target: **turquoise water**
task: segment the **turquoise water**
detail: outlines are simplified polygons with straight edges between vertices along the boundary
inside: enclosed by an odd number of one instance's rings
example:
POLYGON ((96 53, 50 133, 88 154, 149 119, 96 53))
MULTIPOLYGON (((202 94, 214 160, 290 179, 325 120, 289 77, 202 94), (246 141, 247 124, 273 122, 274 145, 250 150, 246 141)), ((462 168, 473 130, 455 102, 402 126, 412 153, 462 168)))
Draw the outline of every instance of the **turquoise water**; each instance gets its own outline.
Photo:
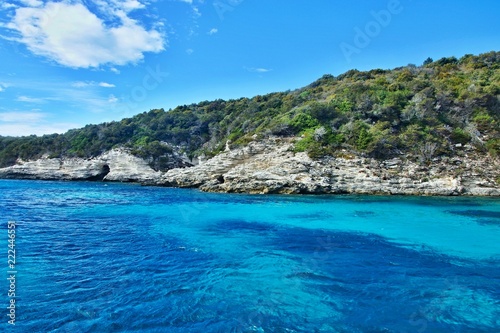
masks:
POLYGON ((3 226, 0 237, 0 246, 5 249, 4 273, 7 278, 7 221, 16 221, 16 326, 8 325, 8 281, 4 280, 2 327, 5 331, 30 332, 500 332, 500 200, 481 198, 428 198, 349 196, 270 196, 209 194, 191 190, 156 188, 116 184, 22 181, 0 181, 0 210, 3 226))

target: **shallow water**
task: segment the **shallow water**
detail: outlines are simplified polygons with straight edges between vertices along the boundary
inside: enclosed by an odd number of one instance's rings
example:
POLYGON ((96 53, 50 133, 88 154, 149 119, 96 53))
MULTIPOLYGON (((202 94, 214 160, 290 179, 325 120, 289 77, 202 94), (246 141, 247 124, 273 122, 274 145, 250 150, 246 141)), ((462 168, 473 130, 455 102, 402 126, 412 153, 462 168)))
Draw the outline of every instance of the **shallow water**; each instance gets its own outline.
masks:
POLYGON ((7 220, 17 222, 16 237, 16 327, 7 324, 8 293, 2 293, 4 314, 0 326, 20 332, 500 332, 500 203, 499 199, 344 196, 272 196, 209 194, 191 190, 156 188, 117 184, 21 181, 0 182, 0 212, 3 226, 0 241, 7 257, 7 220))

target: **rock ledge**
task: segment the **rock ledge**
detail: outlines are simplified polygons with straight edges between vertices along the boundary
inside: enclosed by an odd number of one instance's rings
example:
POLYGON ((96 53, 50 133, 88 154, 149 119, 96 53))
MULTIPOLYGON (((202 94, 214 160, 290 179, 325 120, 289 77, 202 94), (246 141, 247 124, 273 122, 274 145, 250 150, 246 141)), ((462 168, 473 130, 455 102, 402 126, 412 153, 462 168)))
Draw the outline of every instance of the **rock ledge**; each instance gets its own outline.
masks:
POLYGON ((293 138, 272 138, 267 140, 250 142, 247 146, 233 150, 229 149, 210 159, 193 167, 172 169, 166 172, 154 171, 145 160, 132 155, 126 149, 115 149, 91 159, 69 158, 44 158, 34 161, 19 161, 16 165, 0 170, 0 178, 64 180, 96 180, 130 182, 136 182, 147 185, 190 188, 196 188, 211 192, 240 193, 323 194, 344 194, 439 195, 500 196, 500 187, 497 182, 500 174, 500 163, 498 159, 478 155, 471 151, 462 157, 447 157, 434 159, 429 165, 423 165, 402 157, 383 161, 346 154, 342 157, 329 157, 318 160, 312 160, 304 153, 293 153, 293 138))

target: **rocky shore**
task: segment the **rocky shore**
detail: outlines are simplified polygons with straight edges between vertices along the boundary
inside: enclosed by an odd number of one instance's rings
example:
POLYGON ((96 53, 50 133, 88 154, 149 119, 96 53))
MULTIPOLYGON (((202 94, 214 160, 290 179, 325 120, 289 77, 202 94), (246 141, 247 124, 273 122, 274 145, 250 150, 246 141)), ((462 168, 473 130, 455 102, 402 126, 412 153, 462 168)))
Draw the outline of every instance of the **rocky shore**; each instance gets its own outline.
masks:
POLYGON ((50 158, 46 157, 35 161, 25 161, 19 160, 17 164, 6 168, 0 169, 0 178, 12 179, 67 180, 98 180, 128 182, 146 182, 151 181, 160 177, 160 173, 155 171, 148 165, 147 161, 132 155, 125 150, 121 149, 114 149, 99 156, 91 159, 75 158, 50 158))
POLYGON ((19 161, 17 165, 0 170, 0 178, 83 180, 94 180, 136 182, 148 185, 191 188, 196 188, 211 192, 244 193, 321 194, 345 194, 435 195, 500 196, 500 186, 498 182, 500 175, 500 161, 477 153, 471 148, 463 148, 462 156, 453 157, 435 158, 428 165, 412 161, 404 156, 397 158, 383 161, 352 155, 347 152, 338 157, 329 157, 314 161, 304 153, 293 153, 293 139, 275 138, 262 141, 255 141, 242 148, 228 150, 204 162, 192 167, 174 168, 166 172, 154 171, 146 161, 119 149, 113 150, 93 159, 42 159, 35 161, 19 161))

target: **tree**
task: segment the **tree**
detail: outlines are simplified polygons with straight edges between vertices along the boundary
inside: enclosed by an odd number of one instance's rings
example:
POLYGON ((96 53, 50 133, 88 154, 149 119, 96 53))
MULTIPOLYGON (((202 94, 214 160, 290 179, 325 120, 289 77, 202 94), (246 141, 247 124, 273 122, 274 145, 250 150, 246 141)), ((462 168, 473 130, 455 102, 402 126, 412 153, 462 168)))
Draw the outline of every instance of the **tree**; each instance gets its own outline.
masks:
POLYGON ((426 163, 430 161, 434 155, 434 152, 435 154, 437 148, 437 144, 432 142, 426 142, 426 143, 419 146, 418 149, 418 156, 421 163, 426 163))
POLYGON ((433 59, 429 57, 423 62, 424 67, 425 66, 431 64, 433 61, 433 59))

